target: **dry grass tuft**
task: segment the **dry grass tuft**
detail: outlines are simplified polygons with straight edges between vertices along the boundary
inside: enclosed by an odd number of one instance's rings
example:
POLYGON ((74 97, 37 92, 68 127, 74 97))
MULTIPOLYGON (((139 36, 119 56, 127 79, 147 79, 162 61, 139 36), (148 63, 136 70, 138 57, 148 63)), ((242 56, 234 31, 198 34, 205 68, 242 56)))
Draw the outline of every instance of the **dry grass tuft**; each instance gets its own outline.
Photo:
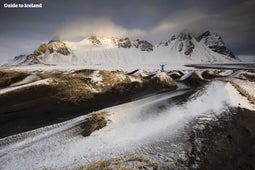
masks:
POLYGON ((82 166, 81 165, 80 170, 148 170, 146 169, 160 170, 158 163, 147 158, 140 156, 133 156, 130 158, 118 158, 107 160, 101 160, 93 162, 86 166, 82 166))
POLYGON ((61 76, 63 77, 54 78, 50 83, 50 85, 57 89, 59 91, 57 95, 57 98, 62 101, 78 104, 82 102, 90 99, 93 98, 93 94, 90 89, 89 85, 89 81, 85 79, 79 74, 68 74, 66 75, 61 76))
POLYGON ((80 166, 80 170, 109 170, 113 169, 111 167, 111 162, 106 160, 101 160, 99 161, 93 162, 87 166, 81 167, 80 166))
POLYGON ((100 113, 95 113, 91 114, 91 116, 87 118, 85 122, 84 123, 83 127, 81 127, 85 130, 82 133, 83 136, 88 136, 95 131, 100 129, 106 126, 108 121, 106 118, 106 116, 109 114, 106 112, 102 112, 100 113))
POLYGON ((44 71, 42 72, 37 73, 38 76, 43 79, 49 78, 53 78, 57 77, 57 75, 50 72, 44 71))

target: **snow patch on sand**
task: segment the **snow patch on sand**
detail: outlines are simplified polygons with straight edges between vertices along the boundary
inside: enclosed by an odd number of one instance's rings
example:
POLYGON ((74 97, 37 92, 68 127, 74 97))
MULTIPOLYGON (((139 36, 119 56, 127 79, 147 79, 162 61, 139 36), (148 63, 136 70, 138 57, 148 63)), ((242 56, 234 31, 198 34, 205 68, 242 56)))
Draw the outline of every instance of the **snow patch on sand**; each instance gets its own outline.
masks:
POLYGON ((103 78, 102 75, 99 74, 99 71, 94 71, 90 76, 92 82, 97 84, 98 85, 103 85, 102 80, 103 82, 103 78))
POLYGON ((49 79, 44 79, 42 80, 37 81, 30 83, 26 84, 13 87, 9 87, 1 89, 0 90, 0 95, 5 93, 13 91, 24 88, 24 87, 28 87, 38 85, 47 84, 45 85, 49 84, 49 79))
POLYGON ((41 79, 39 76, 33 74, 28 76, 27 77, 20 81, 12 84, 11 83, 10 87, 13 87, 27 84, 37 81, 41 79))

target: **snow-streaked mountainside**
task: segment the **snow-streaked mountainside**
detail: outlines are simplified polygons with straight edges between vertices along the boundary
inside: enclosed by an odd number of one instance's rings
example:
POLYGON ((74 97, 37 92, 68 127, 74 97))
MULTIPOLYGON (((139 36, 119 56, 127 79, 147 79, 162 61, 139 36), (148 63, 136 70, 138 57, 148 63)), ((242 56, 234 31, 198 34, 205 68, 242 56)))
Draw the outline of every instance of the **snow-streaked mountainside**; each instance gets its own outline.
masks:
POLYGON ((157 64, 162 63, 177 63, 181 64, 198 63, 211 63, 234 62, 236 59, 232 52, 229 51, 225 45, 221 37, 215 33, 205 32, 201 36, 197 37, 192 36, 189 32, 184 32, 173 36, 167 40, 161 42, 155 46, 145 40, 130 40, 128 37, 119 39, 111 37, 100 37, 93 35, 78 42, 51 40, 50 42, 43 44, 31 54, 27 55, 22 55, 14 58, 8 65, 13 65, 17 66, 24 65, 42 64, 49 65, 92 65, 109 66, 118 66, 126 68, 130 66, 136 68, 136 66, 157 64))

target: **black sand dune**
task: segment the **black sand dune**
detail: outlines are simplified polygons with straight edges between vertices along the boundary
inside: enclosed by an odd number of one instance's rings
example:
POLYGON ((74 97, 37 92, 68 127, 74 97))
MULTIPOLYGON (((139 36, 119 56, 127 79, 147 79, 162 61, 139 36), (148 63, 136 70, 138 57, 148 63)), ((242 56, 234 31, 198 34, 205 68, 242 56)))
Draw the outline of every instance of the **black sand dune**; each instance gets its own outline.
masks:
POLYGON ((17 92, 0 95, 0 138, 30 130, 49 125, 57 123, 85 114, 102 109, 103 108, 119 104, 157 93, 163 90, 150 89, 139 92, 135 91, 133 93, 127 94, 119 95, 115 93, 110 93, 106 95, 99 95, 90 100, 77 104, 70 103, 61 101, 56 98, 57 91, 54 89, 47 86, 40 85, 35 87, 18 90, 17 92))

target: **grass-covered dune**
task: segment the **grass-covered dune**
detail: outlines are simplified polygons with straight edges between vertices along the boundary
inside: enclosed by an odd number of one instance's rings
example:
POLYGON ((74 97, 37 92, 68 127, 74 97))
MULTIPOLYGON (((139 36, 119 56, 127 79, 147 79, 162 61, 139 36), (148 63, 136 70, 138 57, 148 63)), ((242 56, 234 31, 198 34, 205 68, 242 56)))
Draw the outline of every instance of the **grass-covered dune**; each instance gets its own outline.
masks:
POLYGON ((0 89, 0 91, 9 90, 8 92, 0 93, 0 138, 6 136, 63 121, 82 114, 86 114, 112 105, 121 103, 132 100, 147 93, 155 92, 164 89, 173 90, 177 88, 173 80, 164 72, 159 72, 146 77, 139 75, 132 75, 117 71, 80 70, 79 71, 67 72, 36 72, 30 73, 11 71, 5 71, 1 72, 0 82, 4 82, 0 89), (32 74, 40 78, 33 82, 24 82, 25 78, 32 74), (12 84, 20 81, 23 81, 22 85, 18 86, 13 89, 12 84))
POLYGON ((17 82, 25 78, 28 74, 24 72, 14 71, 0 71, 0 88, 3 88, 8 86, 12 84, 13 83, 17 82))

